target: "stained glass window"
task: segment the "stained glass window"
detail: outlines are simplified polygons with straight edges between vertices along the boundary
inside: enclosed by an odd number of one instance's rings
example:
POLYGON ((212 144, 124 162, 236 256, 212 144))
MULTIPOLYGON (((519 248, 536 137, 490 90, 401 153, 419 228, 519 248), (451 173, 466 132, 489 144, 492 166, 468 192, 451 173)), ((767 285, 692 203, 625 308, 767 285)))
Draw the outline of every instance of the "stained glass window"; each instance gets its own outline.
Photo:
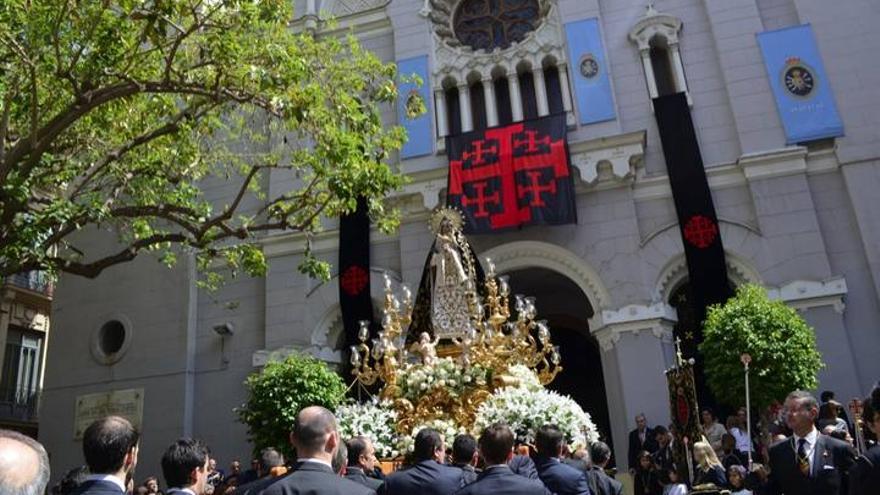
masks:
POLYGON ((507 48, 514 42, 521 41, 538 26, 540 9, 537 0, 465 0, 459 5, 454 18, 454 28, 457 38, 464 44, 476 49, 483 49, 490 51, 496 48, 507 48))

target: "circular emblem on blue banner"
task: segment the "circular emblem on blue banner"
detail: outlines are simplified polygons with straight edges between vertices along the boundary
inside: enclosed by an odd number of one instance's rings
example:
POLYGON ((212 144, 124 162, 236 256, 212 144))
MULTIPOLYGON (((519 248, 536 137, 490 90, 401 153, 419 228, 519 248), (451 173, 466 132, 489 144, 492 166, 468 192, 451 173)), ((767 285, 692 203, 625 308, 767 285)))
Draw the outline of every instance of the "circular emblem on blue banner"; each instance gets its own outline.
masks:
POLYGON ((588 79, 592 79, 598 75, 600 68, 598 62, 595 57, 592 53, 588 53, 581 57, 580 64, 580 72, 582 76, 588 79))
POLYGON ((804 63, 799 58, 793 57, 787 60, 781 75, 783 86, 790 95, 800 98, 809 98, 813 96, 818 82, 816 79, 815 72, 811 67, 804 63))

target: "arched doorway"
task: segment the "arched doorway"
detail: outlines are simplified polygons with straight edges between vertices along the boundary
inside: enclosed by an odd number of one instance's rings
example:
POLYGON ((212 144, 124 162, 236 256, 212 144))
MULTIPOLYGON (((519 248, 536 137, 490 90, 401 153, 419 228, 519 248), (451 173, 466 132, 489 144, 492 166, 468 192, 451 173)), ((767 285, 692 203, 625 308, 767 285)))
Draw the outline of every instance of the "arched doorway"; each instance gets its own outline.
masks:
POLYGON ((589 321, 594 311, 587 297, 576 283, 558 272, 544 268, 525 268, 507 272, 512 294, 522 294, 535 297, 539 318, 548 321, 554 343, 560 348, 563 370, 547 388, 572 397, 589 414, 599 430, 603 441, 613 448, 610 418, 598 340, 589 333, 589 321))

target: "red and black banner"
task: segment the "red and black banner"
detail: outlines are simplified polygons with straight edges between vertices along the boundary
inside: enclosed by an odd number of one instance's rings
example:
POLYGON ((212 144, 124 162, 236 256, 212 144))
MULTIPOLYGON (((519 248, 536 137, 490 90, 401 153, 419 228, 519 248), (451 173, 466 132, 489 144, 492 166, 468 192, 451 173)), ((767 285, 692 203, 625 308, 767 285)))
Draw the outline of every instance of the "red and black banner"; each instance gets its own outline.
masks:
POLYGON ((466 218, 465 233, 487 233, 540 224, 556 225, 576 222, 575 194, 570 167, 564 113, 528 121, 446 137, 449 165, 447 203, 462 210, 466 218))
POLYGON ((706 306, 726 301, 731 294, 727 278, 726 261, 717 218, 690 112, 684 92, 655 98, 653 102, 667 168, 686 256, 690 284, 697 302, 704 312, 706 306))
POLYGON ((367 204, 365 198, 359 198, 356 211, 340 217, 339 270, 339 298, 346 338, 346 349, 351 345, 356 344, 360 320, 374 321, 370 287, 370 223, 367 204))

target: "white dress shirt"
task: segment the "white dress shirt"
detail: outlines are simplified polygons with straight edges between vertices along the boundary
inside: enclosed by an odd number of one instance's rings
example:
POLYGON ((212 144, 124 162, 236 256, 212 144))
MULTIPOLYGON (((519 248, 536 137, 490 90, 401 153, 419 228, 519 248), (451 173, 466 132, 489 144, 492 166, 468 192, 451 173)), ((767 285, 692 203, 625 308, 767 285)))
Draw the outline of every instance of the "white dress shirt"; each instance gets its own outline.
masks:
POLYGON ((316 458, 298 458, 296 463, 311 462, 323 464, 331 468, 332 470, 332 464, 322 459, 316 458))
POLYGON ((92 474, 87 476, 85 481, 106 481, 112 483, 118 487, 121 492, 126 493, 127 491, 124 481, 114 475, 110 474, 92 474))
POLYGON ((805 437, 799 437, 795 435, 792 436, 793 442, 793 448, 796 456, 797 456, 798 448, 801 438, 805 439, 804 449, 810 465, 810 472, 812 472, 813 468, 816 446, 818 438, 818 430, 814 428, 805 437))

